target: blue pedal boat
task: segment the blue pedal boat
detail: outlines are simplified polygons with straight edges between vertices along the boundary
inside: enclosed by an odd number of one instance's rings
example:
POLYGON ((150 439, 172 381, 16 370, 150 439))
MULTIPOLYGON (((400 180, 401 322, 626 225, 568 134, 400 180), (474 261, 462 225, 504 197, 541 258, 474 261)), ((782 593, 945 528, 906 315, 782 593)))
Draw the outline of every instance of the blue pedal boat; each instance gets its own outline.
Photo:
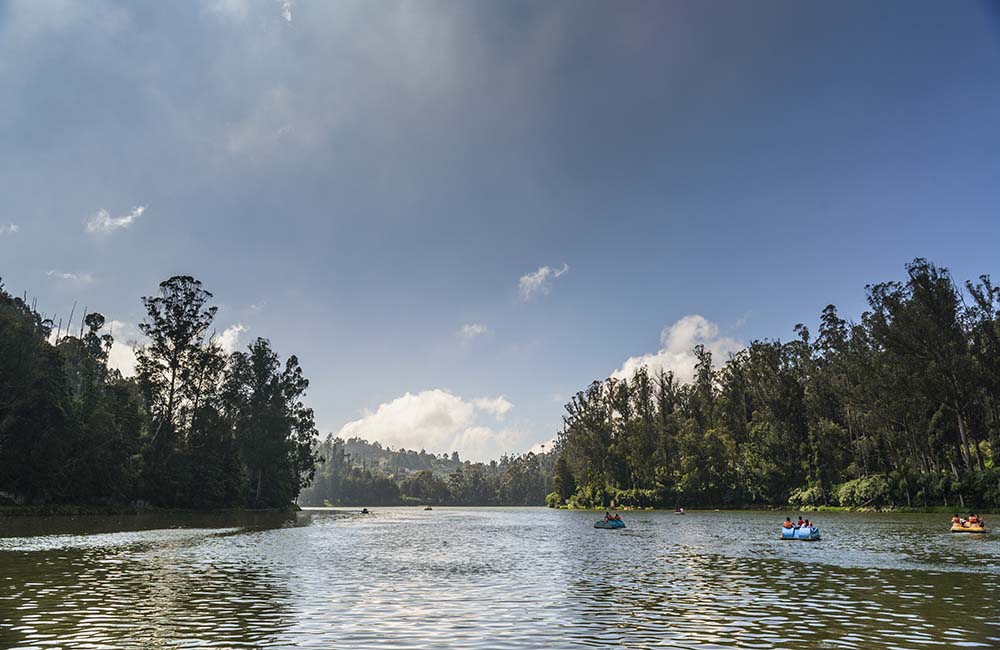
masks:
POLYGON ((598 520, 594 525, 595 528, 608 529, 622 529, 626 527, 624 521, 614 520, 598 520))
POLYGON ((795 528, 781 528, 781 539, 786 540, 813 541, 821 540, 820 531, 816 526, 809 527, 803 526, 795 528))

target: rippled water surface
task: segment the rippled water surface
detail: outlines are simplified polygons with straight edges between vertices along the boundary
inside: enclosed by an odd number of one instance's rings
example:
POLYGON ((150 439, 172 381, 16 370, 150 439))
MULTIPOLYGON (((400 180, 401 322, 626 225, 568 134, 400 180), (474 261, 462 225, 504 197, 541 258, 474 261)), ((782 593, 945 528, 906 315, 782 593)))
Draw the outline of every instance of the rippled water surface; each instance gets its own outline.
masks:
POLYGON ((592 529, 595 514, 541 509, 400 509, 365 516, 318 509, 294 516, 229 516, 48 519, 0 519, 0 648, 217 647, 415 648, 638 647, 703 648, 1000 648, 1000 536, 949 534, 947 517, 927 515, 823 515, 819 521, 824 539, 813 543, 777 540, 779 516, 759 513, 626 513, 627 530, 592 529))

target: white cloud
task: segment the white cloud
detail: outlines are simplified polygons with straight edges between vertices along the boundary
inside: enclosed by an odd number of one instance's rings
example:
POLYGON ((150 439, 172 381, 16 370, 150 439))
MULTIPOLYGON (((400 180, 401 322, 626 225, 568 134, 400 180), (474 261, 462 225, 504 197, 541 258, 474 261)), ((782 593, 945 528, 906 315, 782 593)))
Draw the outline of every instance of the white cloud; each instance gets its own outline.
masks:
POLYGON ((12 223, 6 225, 0 224, 0 236, 7 234, 13 234, 19 232, 19 225, 12 223))
POLYGON ((102 208, 92 217, 86 223, 85 228, 88 233, 107 233, 117 229, 128 227, 145 212, 147 206, 135 206, 130 212, 125 215, 116 217, 112 216, 108 210, 102 208))
POLYGON ((118 369, 124 377, 130 377, 135 375, 136 357, 134 349, 142 335, 137 326, 123 321, 113 320, 105 325, 107 331, 114 339, 109 355, 108 364, 109 368, 118 369))
POLYGON ((84 285, 91 284, 94 280, 93 276, 88 273, 81 273, 65 272, 52 269, 45 274, 49 277, 53 278, 76 285, 84 285))
POLYGON ((281 13, 283 18, 288 22, 292 22, 292 14, 293 0, 278 0, 281 7, 281 13))
POLYGON ((513 408, 513 404, 507 400, 503 395, 493 398, 486 397, 473 399, 473 403, 477 409, 492 414, 498 420, 503 420, 507 413, 513 408))
MULTIPOLYGON (((108 357, 108 368, 119 370, 124 377, 134 377, 136 370, 136 360, 135 350, 143 336, 135 324, 116 320, 107 321, 100 333, 112 335, 113 341, 108 357)), ((76 336, 80 332, 71 333, 67 331, 68 325, 65 325, 61 331, 53 330, 49 337, 49 343, 55 345, 57 341, 57 335, 61 337, 69 335, 76 336)))
POLYGON ((472 323, 468 324, 464 324, 459 332, 460 337, 466 342, 470 341, 489 332, 488 328, 485 324, 477 323, 472 323))
POLYGON ((513 407, 504 397, 474 399, 469 401, 442 389, 433 389, 414 394, 408 392, 402 396, 380 405, 373 411, 366 411, 360 419, 345 424, 338 433, 341 438, 359 437, 393 447, 403 447, 411 449, 424 449, 434 453, 457 451, 463 459, 486 460, 514 450, 525 435, 511 429, 495 429, 477 421, 477 415, 488 414, 499 420, 513 407))
POLYGON ((521 299, 526 301, 531 299, 536 295, 549 293, 552 279, 560 277, 569 271, 569 265, 564 263, 561 268, 557 269, 547 266, 543 266, 534 272, 522 276, 519 280, 519 292, 521 299))
POLYGON ((701 344, 713 354, 713 364, 720 365, 726 361, 729 355, 737 352, 745 347, 743 343, 731 338, 719 336, 718 326, 699 315, 687 315, 663 330, 661 334, 661 347, 658 352, 630 358, 610 376, 618 378, 628 378, 640 367, 645 366, 655 373, 660 369, 673 372, 676 378, 683 382, 689 382, 693 379, 696 360, 693 350, 696 345, 701 344))
POLYGON ((239 345, 240 335, 248 330, 242 323, 238 323, 226 328, 216 339, 216 341, 225 353, 230 354, 236 350, 239 345))

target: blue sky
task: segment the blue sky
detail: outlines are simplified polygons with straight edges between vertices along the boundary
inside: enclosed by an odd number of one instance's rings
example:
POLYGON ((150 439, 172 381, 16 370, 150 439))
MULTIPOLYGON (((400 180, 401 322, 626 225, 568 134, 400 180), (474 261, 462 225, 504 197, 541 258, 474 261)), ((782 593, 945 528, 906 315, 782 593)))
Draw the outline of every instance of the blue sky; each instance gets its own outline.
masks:
MULTIPOLYGON (((321 429, 476 458, 524 450, 555 435, 567 395, 640 359, 686 372, 688 346, 703 341, 721 356, 758 337, 788 338, 797 322, 812 324, 828 302, 855 318, 864 310, 864 284, 901 277, 905 261, 921 255, 950 268, 959 280, 1000 271, 1000 12, 996 3, 856 2, 548 2, 221 0, 200 2, 0 1, 0 274, 9 290, 35 295, 42 310, 67 317, 74 300, 115 320, 119 339, 134 338, 143 296, 170 274, 193 274, 217 295, 219 334, 231 347, 265 335, 282 355, 297 354, 312 383, 310 398, 321 429)), ((120 346, 115 361, 127 365, 128 350, 120 346)))

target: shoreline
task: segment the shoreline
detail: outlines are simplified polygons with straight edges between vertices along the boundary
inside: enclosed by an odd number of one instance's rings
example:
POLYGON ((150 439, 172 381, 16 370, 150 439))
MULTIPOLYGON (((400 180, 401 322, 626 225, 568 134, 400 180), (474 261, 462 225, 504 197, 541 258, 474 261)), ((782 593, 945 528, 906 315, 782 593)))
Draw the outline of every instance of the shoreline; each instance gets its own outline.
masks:
POLYGON ((296 504, 291 504, 286 508, 219 508, 205 509, 183 508, 164 508, 153 506, 80 505, 76 504, 51 504, 42 506, 0 506, 0 520, 7 518, 51 517, 128 516, 155 515, 211 515, 234 514, 266 514, 271 513, 290 514, 303 510, 296 504))

